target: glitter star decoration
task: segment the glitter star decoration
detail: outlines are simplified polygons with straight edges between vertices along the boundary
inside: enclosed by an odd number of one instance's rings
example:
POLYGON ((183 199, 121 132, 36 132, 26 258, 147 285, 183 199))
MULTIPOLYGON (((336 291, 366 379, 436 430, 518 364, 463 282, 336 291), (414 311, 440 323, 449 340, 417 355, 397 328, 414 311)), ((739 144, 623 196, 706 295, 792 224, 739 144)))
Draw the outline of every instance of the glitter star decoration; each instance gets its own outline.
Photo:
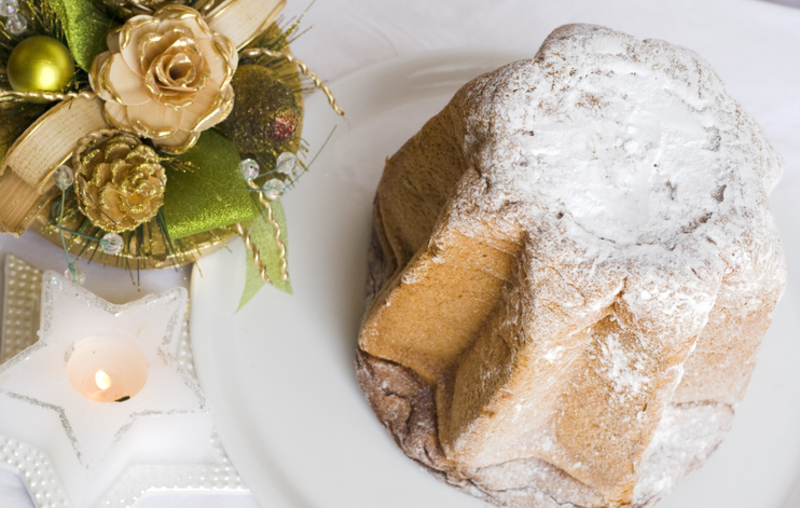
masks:
MULTIPOLYGON (((49 460, 42 459, 41 467, 53 469, 63 487, 67 500, 52 500, 55 506, 95 506, 130 467, 140 464, 198 463, 208 448, 212 424, 205 397, 194 379, 177 359, 187 299, 186 289, 178 288, 149 296, 125 305, 111 304, 53 272, 46 272, 42 283, 41 324, 38 341, 0 366, 0 435, 22 442, 34 450, 45 450, 49 460), (103 403, 104 388, 111 393, 115 386, 128 394, 103 403), (99 361, 109 363, 108 375, 94 365, 99 361), (82 383, 88 376, 98 385, 89 387, 82 383)), ((22 463, 27 457, 22 457, 18 469, 25 470, 22 463)))

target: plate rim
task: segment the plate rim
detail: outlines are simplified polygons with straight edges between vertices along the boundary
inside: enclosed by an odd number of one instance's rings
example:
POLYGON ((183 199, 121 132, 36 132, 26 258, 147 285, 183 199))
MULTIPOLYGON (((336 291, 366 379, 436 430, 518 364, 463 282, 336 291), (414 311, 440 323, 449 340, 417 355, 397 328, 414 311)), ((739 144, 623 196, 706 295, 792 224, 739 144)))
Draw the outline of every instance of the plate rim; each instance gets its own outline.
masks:
MULTIPOLYGON (((339 89, 344 89, 354 82, 362 82, 373 73, 381 74, 410 65, 417 65, 423 68, 435 65, 437 59, 462 59, 495 58, 510 62, 520 57, 512 52, 455 50, 445 50, 413 54, 375 63, 347 74, 332 82, 330 86, 334 93, 339 89)), ((289 501, 292 497, 291 493, 287 496, 278 487, 258 485, 250 479, 251 471, 238 468, 246 484, 251 485, 251 490, 260 503, 270 507, 306 507, 310 505, 301 501, 289 501), (262 494, 262 487, 264 493, 269 490, 270 494, 262 494)), ((796 493, 800 491, 800 483, 797 478, 781 493, 784 500, 779 506, 783 508, 795 508, 794 505, 787 504, 797 499, 796 493)), ((212 388, 207 386, 205 378, 207 374, 206 369, 198 364, 198 376, 207 394, 212 388)), ((318 102, 327 108, 324 98, 318 93, 309 98, 308 105, 314 104, 318 102)), ((200 341, 193 341, 196 361, 202 361, 197 349, 201 346, 200 341)), ((197 265, 193 268, 191 288, 194 294, 197 265)), ((229 450, 234 465, 238 465, 242 459, 229 450)), ((788 289, 781 306, 789 306, 788 289)), ((217 428, 222 429, 223 423, 216 419, 217 428)), ((797 295, 793 293, 791 300, 796 301, 797 295)), ((224 430, 219 430, 224 441, 224 430)), ((774 192, 770 197, 772 202, 775 197, 774 192)), ((214 391, 219 388, 215 381, 214 391)), ((290 477, 293 482, 295 477, 290 477)), ((296 499, 302 499, 301 495, 296 499)), ((220 413, 216 410, 215 415, 220 413)))
MULTIPOLYGON (((410 69, 423 70, 436 69, 458 65, 484 68, 488 72, 507 63, 533 56, 511 51, 456 49, 446 49, 405 55, 371 64, 344 75, 328 84, 335 97, 336 91, 360 87, 365 81, 386 79, 387 75, 410 69)), ((238 454, 238 447, 225 447, 226 453, 257 501, 271 508, 295 508, 308 506, 302 494, 278 479, 282 476, 279 464, 253 464, 253 458, 238 454), (271 470, 257 475, 254 471, 266 469, 271 470)), ((214 355, 214 344, 193 333, 192 347, 198 380, 206 395, 214 416, 214 423, 221 441, 225 446, 225 436, 228 435, 230 423, 214 405, 214 400, 220 400, 224 397, 218 371, 218 365, 210 360, 214 355)), ((202 263, 211 261, 219 256, 243 254, 244 250, 241 239, 235 239, 228 246, 227 251, 221 250, 201 260, 192 267, 190 286, 191 302, 199 302, 199 285, 195 282, 202 279, 202 263)), ((328 108, 327 99, 317 91, 306 100, 307 130, 310 126, 314 115, 321 108, 328 108)), ((192 312, 190 325, 192 330, 197 329, 198 313, 192 312)), ((350 124, 352 118, 346 117, 332 122, 338 125, 345 123, 350 124)), ((236 340, 230 340, 230 349, 237 349, 236 340)), ((264 287, 264 292, 272 289, 264 287)), ((290 268, 292 254, 290 249, 290 268)), ((324 157, 324 150, 319 155, 324 157)))

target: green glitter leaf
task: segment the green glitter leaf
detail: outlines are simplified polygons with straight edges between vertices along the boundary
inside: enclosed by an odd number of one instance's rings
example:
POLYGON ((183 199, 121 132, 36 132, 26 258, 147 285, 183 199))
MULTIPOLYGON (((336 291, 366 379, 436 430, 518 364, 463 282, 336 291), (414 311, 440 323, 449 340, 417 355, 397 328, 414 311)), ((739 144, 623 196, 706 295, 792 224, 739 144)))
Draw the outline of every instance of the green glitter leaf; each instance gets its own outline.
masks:
POLYGON ((91 0, 46 0, 58 14, 63 26, 68 45, 77 64, 84 70, 89 70, 95 57, 99 54, 107 50, 106 39, 107 34, 114 28, 115 23, 101 12, 91 0))
MULTIPOLYGON (((252 242, 258 247, 261 259, 267 268, 267 273, 275 287, 290 294, 292 293, 290 281, 283 282, 281 276, 279 248, 276 242, 276 231, 266 218, 263 211, 258 207, 258 217, 243 223, 244 228, 250 232, 252 242)), ((246 285, 240 301, 239 310, 251 300, 266 283, 260 276, 260 269, 253 259, 252 253, 246 249, 246 285)), ((288 240, 286 220, 283 208, 279 200, 270 201, 273 212, 273 218, 281 227, 281 241, 288 250, 288 240)))
POLYGON ((203 133, 195 146, 177 158, 196 169, 192 171, 174 171, 167 169, 167 183, 165 190, 163 211, 168 234, 173 239, 177 239, 244 221, 255 217, 249 193, 239 169, 240 155, 235 145, 212 130, 208 130, 203 133))

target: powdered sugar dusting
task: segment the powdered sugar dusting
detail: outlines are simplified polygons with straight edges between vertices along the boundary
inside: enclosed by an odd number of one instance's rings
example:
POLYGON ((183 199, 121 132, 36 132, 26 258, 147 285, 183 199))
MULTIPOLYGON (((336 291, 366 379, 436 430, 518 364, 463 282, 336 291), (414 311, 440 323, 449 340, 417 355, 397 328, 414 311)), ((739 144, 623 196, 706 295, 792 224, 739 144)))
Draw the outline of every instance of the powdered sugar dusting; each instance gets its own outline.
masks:
MULTIPOLYGON (((660 41, 642 41, 606 28, 570 24, 551 33, 534 59, 517 62, 475 79, 458 92, 449 106, 389 162, 395 177, 429 179, 435 168, 413 169, 426 158, 426 146, 461 146, 451 186, 442 188, 443 207, 437 218, 399 241, 410 254, 384 292, 399 316, 403 307, 432 323, 461 322, 465 316, 437 303, 436 313, 395 296, 427 291, 448 300, 437 275, 445 262, 470 258, 463 245, 502 245, 506 257, 494 257, 493 274, 504 286, 468 308, 477 325, 465 327, 451 358, 442 352, 424 378, 434 386, 438 430, 432 431, 443 456, 425 459, 419 449, 412 456, 445 472, 448 482, 487 494, 504 506, 651 506, 690 470, 701 465, 724 437, 765 331, 785 283, 785 260, 767 196, 783 172, 783 164, 753 120, 731 96, 709 65, 692 52, 660 41)), ((391 340, 407 349, 374 354, 423 374, 414 364, 448 326, 421 328, 420 334, 407 334, 397 319, 391 340)), ((370 321, 369 341, 380 340, 382 320, 370 321)))
MULTIPOLYGON (((454 228, 469 236, 477 217, 503 210, 503 224, 522 226, 531 240, 525 246, 533 262, 553 266, 566 283, 586 293, 593 280, 617 277, 626 281, 618 300, 633 317, 628 326, 648 331, 647 336, 675 344, 686 341, 686 352, 706 324, 723 279, 732 272, 753 272, 755 263, 748 250, 770 252, 759 259, 762 287, 782 287, 784 277, 783 260, 767 194, 783 171, 783 160, 774 152, 757 125, 727 93, 723 83, 704 61, 690 51, 659 41, 644 41, 600 27, 572 24, 551 34, 534 59, 514 63, 475 81, 462 95, 471 107, 462 144, 471 164, 439 229, 454 228)), ((573 316, 604 299, 570 298, 564 290, 558 295, 560 307, 573 316)))
MULTIPOLYGON (((499 217, 495 231, 499 237, 523 230, 518 274, 496 307, 505 335, 514 336, 510 358, 526 358, 518 373, 482 360, 478 352, 465 354, 462 365, 472 365, 458 371, 452 411, 459 426, 443 447, 450 458, 477 467, 533 456, 544 457, 573 476, 588 481, 609 499, 629 495, 643 454, 657 427, 658 448, 680 465, 658 465, 664 477, 644 479, 651 496, 667 490, 708 447, 691 436, 697 424, 661 412, 670 402, 718 299, 755 302, 761 293, 779 294, 784 283, 783 259, 767 196, 784 166, 751 117, 728 95, 722 82, 703 60, 691 52, 659 41, 642 41, 598 26, 564 26, 549 37, 535 58, 510 65, 475 80, 453 99, 466 112, 465 135, 460 140, 469 165, 430 240, 444 250, 447 231, 483 236, 485 217, 499 217), (747 286, 726 284, 733 273, 752 281, 747 286), (681 449, 669 432, 691 441, 681 449), (487 401, 483 407, 472 404, 473 396, 487 401), (752 252, 770 252, 756 262, 752 252), (570 333, 591 328, 591 334, 570 333), (549 392, 565 394, 555 400, 549 392)), ((472 351, 493 351, 494 334, 484 334, 472 351)), ((425 279, 420 266, 410 266, 404 274, 404 283, 425 279)), ((723 430, 711 432, 715 444, 723 430)), ((443 426, 450 433, 446 411, 443 426)))
POLYGON ((765 141, 759 127, 743 113, 714 72, 695 53, 657 41, 641 41, 607 29, 578 25, 561 29, 558 37, 550 37, 535 59, 512 64, 472 89, 482 104, 469 120, 464 152, 473 155, 473 165, 480 169, 480 179, 465 198, 491 211, 509 202, 527 203, 514 211, 530 231, 557 230, 584 248, 595 266, 616 267, 629 272, 632 265, 647 266, 645 277, 630 278, 625 297, 632 305, 686 318, 683 331, 688 335, 702 328, 726 266, 719 259, 745 261, 735 255, 737 238, 751 229, 731 220, 746 208, 759 217, 750 224, 773 223, 765 195, 783 171, 783 162, 765 141), (664 284, 677 272, 686 272, 677 279, 703 279, 688 285, 664 284), (689 268, 707 267, 702 277, 692 277, 689 268), (740 143, 740 139, 753 139, 755 144, 740 143))
MULTIPOLYGON (((451 458, 480 466, 526 456, 521 449, 546 458, 577 478, 588 478, 609 500, 623 494, 626 484, 635 485, 638 473, 621 464, 636 463, 659 425, 644 469, 640 497, 649 498, 670 489, 675 481, 716 446, 727 427, 715 422, 720 408, 661 412, 671 399, 719 296, 742 303, 758 301, 758 293, 781 294, 785 276, 777 232, 766 195, 784 168, 757 125, 727 93, 722 82, 701 58, 689 51, 658 41, 643 41, 600 27, 576 25, 561 28, 549 37, 534 59, 515 63, 474 81, 455 98, 467 112, 463 150, 470 164, 433 238, 452 228, 469 236, 483 216, 502 216, 498 230, 523 228, 520 289, 503 295, 506 315, 502 325, 516 331, 515 353, 532 359, 529 374, 512 375, 485 407, 498 421, 542 422, 530 430, 518 423, 496 432, 485 412, 452 403, 460 418, 474 418, 470 430, 444 446, 451 458), (527 403, 503 399, 508 386, 521 386, 524 382, 569 394, 543 408, 548 393, 526 392, 527 403), (555 372, 575 372, 561 381, 536 377, 546 364, 555 372), (718 427, 701 430, 686 415, 702 414, 718 427), (724 284, 733 272, 752 281, 745 289, 724 284), (581 330, 594 321, 592 336, 581 339, 565 330, 581 330), (544 424, 542 411, 555 412, 553 419, 544 424), (753 252, 770 252, 754 263, 753 252)), ((507 367, 485 364, 472 378, 484 389, 507 367)))
POLYGON ((652 506, 674 487, 677 480, 701 466, 716 449, 730 429, 733 418, 733 410, 728 405, 699 403, 670 406, 665 409, 660 423, 646 452, 639 480, 634 491, 634 499, 637 506, 652 506))
POLYGON ((611 381, 615 391, 629 395, 635 395, 645 389, 650 382, 649 378, 646 374, 646 360, 639 354, 632 355, 624 350, 618 334, 609 334, 606 341, 599 346, 603 356, 602 361, 607 368, 606 374, 611 381))

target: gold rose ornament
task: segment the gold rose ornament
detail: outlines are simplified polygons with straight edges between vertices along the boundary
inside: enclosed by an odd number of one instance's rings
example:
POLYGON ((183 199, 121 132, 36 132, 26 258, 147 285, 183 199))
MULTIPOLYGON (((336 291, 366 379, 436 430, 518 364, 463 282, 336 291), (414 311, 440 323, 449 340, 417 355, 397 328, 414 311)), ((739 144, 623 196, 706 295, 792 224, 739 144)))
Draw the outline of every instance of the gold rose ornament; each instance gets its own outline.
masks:
POLYGON ((85 138, 79 143, 73 156, 73 166, 75 173, 76 194, 80 210, 94 225, 108 232, 118 233, 131 230, 154 217, 162 205, 166 180, 165 171, 156 152, 134 135, 109 129, 85 138))
POLYGON ((175 154, 185 152, 197 142, 201 132, 223 121, 233 108, 234 93, 230 83, 238 65, 238 54, 232 42, 223 35, 212 31, 198 12, 185 5, 168 5, 152 15, 138 15, 131 18, 119 29, 112 31, 107 38, 109 51, 99 54, 94 60, 90 74, 90 83, 94 91, 105 101, 104 108, 107 121, 117 129, 131 132, 150 139, 162 151, 175 154))

